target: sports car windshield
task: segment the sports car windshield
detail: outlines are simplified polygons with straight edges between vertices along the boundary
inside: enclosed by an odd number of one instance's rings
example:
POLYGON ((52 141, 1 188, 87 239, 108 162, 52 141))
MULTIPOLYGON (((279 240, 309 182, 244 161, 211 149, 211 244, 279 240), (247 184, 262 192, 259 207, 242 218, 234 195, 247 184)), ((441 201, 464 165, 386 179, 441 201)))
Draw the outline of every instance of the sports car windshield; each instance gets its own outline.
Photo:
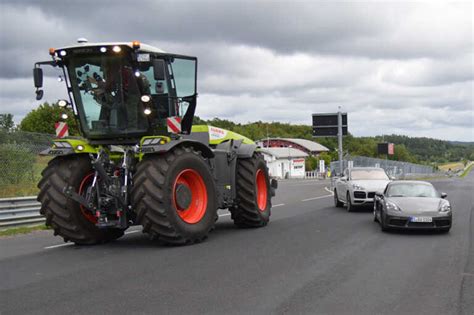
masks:
POLYGON ((432 186, 425 184, 416 184, 408 183, 406 184, 398 184, 392 185, 388 188, 387 195, 389 197, 422 197, 435 198, 439 196, 436 190, 432 186))
POLYGON ((351 179, 354 180, 387 180, 389 179, 385 172, 382 170, 352 170, 351 173, 351 179))
POLYGON ((137 79, 130 64, 126 58, 117 56, 103 55, 89 55, 85 56, 76 56, 71 58, 68 68, 76 102, 84 130, 87 135, 124 135, 143 132, 148 129, 148 123, 143 111, 143 106, 140 100, 141 94, 137 79))

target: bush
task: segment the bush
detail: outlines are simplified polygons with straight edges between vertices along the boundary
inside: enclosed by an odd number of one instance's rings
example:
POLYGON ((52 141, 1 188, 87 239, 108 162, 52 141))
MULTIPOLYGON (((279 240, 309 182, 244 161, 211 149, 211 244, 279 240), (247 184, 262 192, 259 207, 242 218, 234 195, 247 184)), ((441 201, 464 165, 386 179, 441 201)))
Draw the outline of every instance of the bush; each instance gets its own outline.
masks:
POLYGON ((37 156, 27 148, 21 145, 13 143, 4 143, 0 145, 0 185, 17 184, 26 179, 35 181, 34 174, 34 164, 37 156))

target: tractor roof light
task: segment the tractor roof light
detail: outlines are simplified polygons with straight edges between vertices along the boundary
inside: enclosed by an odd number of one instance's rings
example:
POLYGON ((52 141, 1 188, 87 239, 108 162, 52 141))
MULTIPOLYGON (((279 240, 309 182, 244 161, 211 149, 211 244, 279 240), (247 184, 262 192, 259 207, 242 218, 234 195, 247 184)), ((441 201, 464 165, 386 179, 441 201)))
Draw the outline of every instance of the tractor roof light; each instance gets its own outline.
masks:
POLYGON ((151 109, 149 108, 145 108, 144 111, 145 116, 146 115, 150 115, 151 113, 151 109))
POLYGON ((112 48, 113 52, 118 53, 121 51, 121 47, 119 46, 115 46, 112 48))
POLYGON ((142 95, 141 97, 141 101, 144 103, 146 103, 150 102, 151 98, 149 95, 142 95))
POLYGON ((133 49, 139 49, 140 47, 140 42, 138 41, 133 41, 132 44, 133 49))
POLYGON ((67 106, 68 104, 69 103, 65 100, 59 100, 57 103, 59 107, 63 107, 63 108, 67 106))
POLYGON ((107 50, 107 48, 105 47, 101 47, 100 50, 100 52, 105 53, 107 50))
POLYGON ((62 113, 61 116, 62 119, 64 120, 68 119, 68 115, 66 113, 62 113))
POLYGON ((61 55, 59 56, 64 56, 62 57, 66 56, 67 52, 65 50, 61 50, 59 54, 61 55))

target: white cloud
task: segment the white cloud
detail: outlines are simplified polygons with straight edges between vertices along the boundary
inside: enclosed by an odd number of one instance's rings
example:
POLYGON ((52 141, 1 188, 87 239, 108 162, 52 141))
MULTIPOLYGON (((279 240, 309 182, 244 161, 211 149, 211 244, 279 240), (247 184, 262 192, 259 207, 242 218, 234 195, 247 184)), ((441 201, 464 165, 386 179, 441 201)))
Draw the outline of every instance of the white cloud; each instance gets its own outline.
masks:
MULTIPOLYGON (((85 0, 80 2, 46 1, 4 1, 0 5, 0 40, 4 43, 0 49, 3 61, 0 66, 0 112, 13 112, 17 120, 36 106, 31 71, 34 62, 48 59, 47 48, 68 45, 79 37, 86 37, 93 41, 140 40, 172 52, 199 56, 198 88, 200 93, 197 115, 206 118, 218 117, 241 122, 260 120, 310 124, 312 112, 335 112, 339 106, 349 112, 350 131, 357 136, 395 133, 455 140, 473 140, 473 84, 474 68, 472 3, 390 2, 351 2, 183 1, 98 2, 85 0)), ((65 96, 65 88, 51 77, 45 84, 45 100, 52 102, 65 96)), ((53 76, 57 73, 48 69, 47 76, 53 76)))

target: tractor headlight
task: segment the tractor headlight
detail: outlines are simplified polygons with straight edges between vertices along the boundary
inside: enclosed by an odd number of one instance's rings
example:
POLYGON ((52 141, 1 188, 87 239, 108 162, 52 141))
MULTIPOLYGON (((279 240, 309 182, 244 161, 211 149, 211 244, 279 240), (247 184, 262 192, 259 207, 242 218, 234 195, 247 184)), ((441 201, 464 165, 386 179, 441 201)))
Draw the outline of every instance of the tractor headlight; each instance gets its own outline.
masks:
POLYGON ((443 200, 445 201, 441 203, 439 209, 440 212, 450 212, 451 210, 451 208, 450 203, 445 200, 443 200))
POLYGON ((69 142, 59 141, 54 141, 54 146, 57 148, 72 148, 71 144, 67 143, 69 142))
POLYGON ((153 138, 151 139, 146 139, 143 141, 143 145, 145 146, 148 145, 152 145, 161 144, 160 140, 162 139, 158 138, 153 138))
POLYGON ((148 95, 142 95, 141 97, 141 101, 144 103, 148 103, 151 99, 152 98, 148 95))
POLYGON ((66 107, 68 104, 69 103, 65 100, 59 100, 57 103, 59 107, 66 107))
POLYGON ((387 201, 386 204, 387 211, 401 211, 399 207, 394 203, 390 201, 387 201))

